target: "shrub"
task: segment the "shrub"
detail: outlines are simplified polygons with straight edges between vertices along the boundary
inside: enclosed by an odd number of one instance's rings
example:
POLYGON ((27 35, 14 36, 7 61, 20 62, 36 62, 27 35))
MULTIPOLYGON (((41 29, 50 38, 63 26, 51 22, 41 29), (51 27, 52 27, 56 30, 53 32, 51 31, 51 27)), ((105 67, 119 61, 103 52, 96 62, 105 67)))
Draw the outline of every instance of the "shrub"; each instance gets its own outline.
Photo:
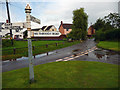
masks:
POLYGON ((111 30, 106 30, 104 33, 102 30, 98 30, 95 35, 95 40, 101 40, 99 41, 108 40, 118 40, 120 37, 120 29, 113 29, 111 30))

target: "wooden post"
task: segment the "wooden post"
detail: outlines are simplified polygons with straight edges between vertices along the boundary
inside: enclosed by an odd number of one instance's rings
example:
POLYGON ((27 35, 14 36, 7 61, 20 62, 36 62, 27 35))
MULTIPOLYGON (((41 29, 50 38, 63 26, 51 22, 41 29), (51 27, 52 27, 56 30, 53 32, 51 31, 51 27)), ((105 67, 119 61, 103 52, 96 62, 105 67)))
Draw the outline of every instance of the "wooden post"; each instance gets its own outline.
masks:
POLYGON ((48 48, 48 44, 46 44, 46 48, 48 48))
POLYGON ((14 55, 16 53, 16 49, 14 47, 13 52, 14 55))
POLYGON ((48 53, 47 51, 47 55, 48 57, 48 53))
POLYGON ((33 47, 33 50, 35 50, 35 46, 31 46, 33 47))
POLYGON ((57 46, 58 46, 57 42, 56 45, 57 46))
POLYGON ((34 57, 35 59, 35 54, 34 57))

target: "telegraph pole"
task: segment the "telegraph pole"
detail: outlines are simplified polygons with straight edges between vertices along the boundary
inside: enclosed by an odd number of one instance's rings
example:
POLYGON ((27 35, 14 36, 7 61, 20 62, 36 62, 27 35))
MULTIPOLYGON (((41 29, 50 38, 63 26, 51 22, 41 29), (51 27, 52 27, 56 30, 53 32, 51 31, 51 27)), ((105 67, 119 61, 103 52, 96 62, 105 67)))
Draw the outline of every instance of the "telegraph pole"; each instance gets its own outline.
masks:
POLYGON ((32 57, 32 48, 31 35, 31 23, 30 18, 31 20, 30 16, 31 10, 32 10, 29 5, 28 3, 25 9, 26 17, 27 30, 28 32, 28 38, 27 36, 28 42, 28 50, 29 64, 29 73, 30 83, 33 83, 34 81, 34 73, 33 62, 34 64, 32 57))
MULTIPOLYGON (((8 0, 6 0, 7 13, 8 17, 8 23, 11 23, 10 18, 9 8, 8 4, 8 0)), ((12 29, 10 27, 10 35, 11 43, 13 46, 13 42, 12 33, 12 29)))

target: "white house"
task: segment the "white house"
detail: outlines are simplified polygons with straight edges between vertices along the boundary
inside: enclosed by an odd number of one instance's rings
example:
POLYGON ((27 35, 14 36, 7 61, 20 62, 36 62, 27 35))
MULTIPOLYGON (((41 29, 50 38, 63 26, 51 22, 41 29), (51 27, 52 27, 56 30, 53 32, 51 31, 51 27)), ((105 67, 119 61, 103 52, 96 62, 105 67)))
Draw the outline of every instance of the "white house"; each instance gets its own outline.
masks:
POLYGON ((31 32, 31 37, 58 37, 62 34, 58 31, 57 31, 56 27, 53 25, 49 25, 51 26, 43 26, 42 28, 32 29, 31 32))

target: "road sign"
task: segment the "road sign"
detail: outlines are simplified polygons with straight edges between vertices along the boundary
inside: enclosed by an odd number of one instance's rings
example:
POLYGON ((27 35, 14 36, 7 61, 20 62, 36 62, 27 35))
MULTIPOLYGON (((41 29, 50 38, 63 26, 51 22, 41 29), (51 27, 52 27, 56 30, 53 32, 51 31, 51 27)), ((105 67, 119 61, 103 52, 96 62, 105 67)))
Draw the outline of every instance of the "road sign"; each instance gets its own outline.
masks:
POLYGON ((12 23, 4 23, 2 26, 3 28, 8 29, 12 29, 12 23))
POLYGON ((40 20, 31 15, 30 14, 31 21, 35 22, 36 23, 40 24, 40 20))
MULTIPOLYGON (((4 23, 2 26, 2 28, 6 29, 10 29, 19 30, 21 29, 21 26, 17 26, 12 23, 4 23)), ((25 25, 27 24, 23 23, 24 27, 27 27, 25 25)))

